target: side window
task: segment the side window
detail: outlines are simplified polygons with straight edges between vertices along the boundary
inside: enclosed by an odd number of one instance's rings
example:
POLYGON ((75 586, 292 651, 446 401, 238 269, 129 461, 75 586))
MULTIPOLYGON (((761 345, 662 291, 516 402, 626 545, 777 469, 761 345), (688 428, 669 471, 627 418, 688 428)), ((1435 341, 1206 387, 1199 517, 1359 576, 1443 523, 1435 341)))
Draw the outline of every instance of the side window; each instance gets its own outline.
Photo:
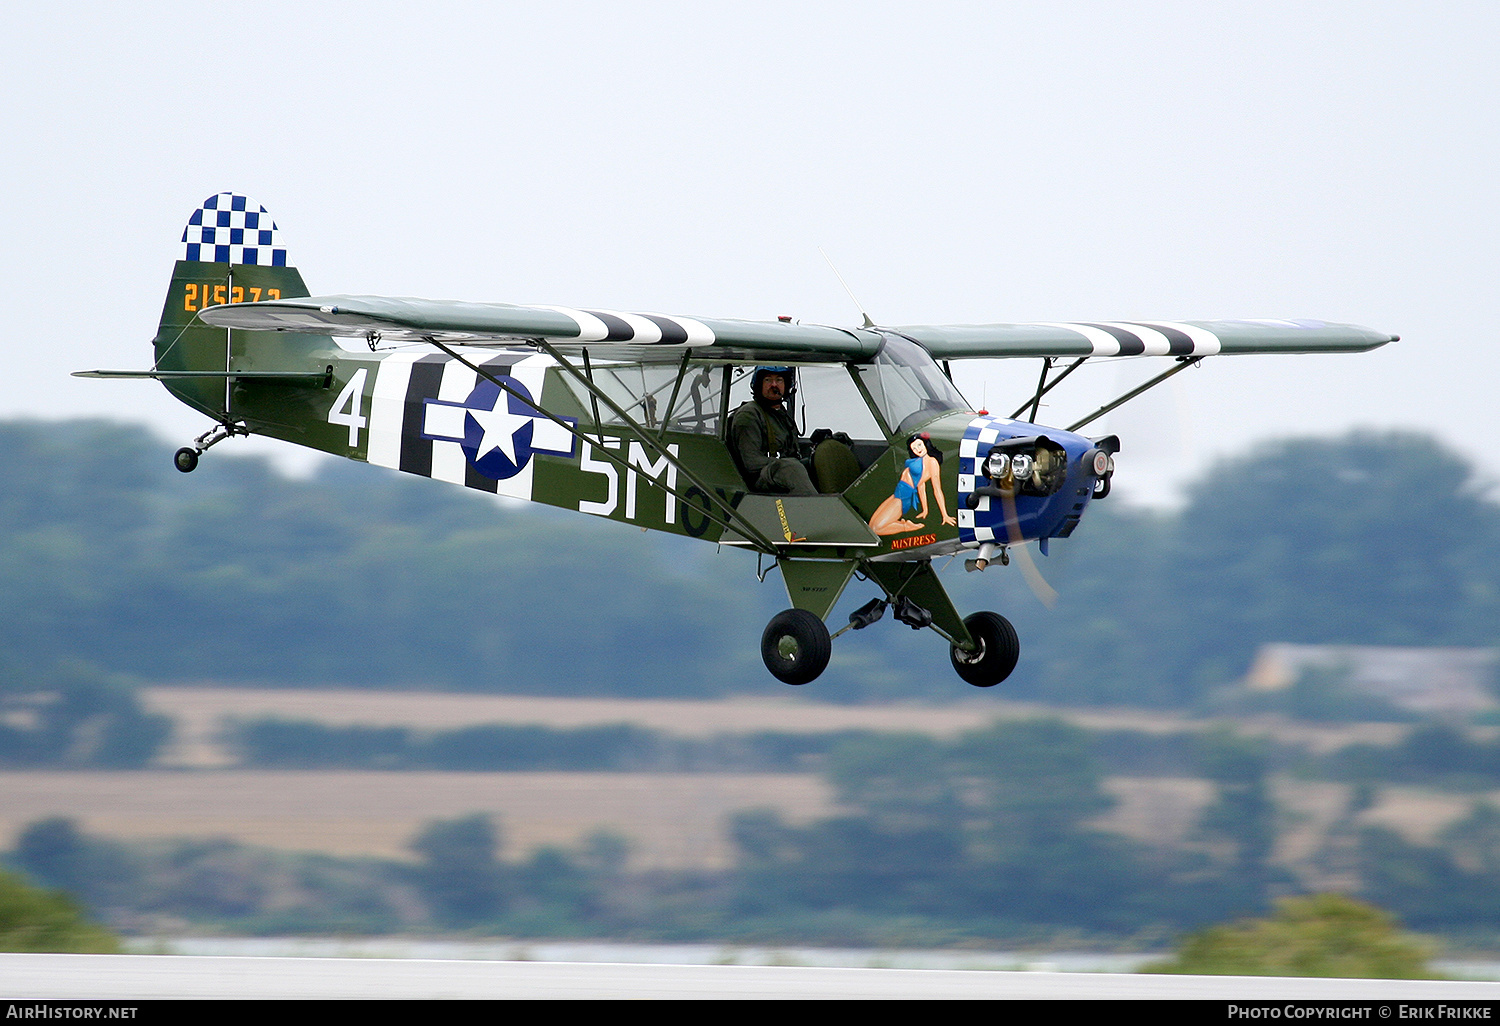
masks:
POLYGON ((679 389, 668 426, 670 430, 708 434, 718 434, 720 429, 721 397, 723 378, 723 365, 690 366, 679 389))
POLYGON ((835 432, 845 432, 855 441, 877 442, 884 446, 885 436, 844 365, 820 366, 801 366, 797 367, 798 411, 799 426, 805 437, 819 428, 827 428, 835 432))
MULTIPOLYGON (((631 417, 648 430, 659 429, 663 416, 668 416, 668 404, 673 402, 668 426, 670 430, 710 434, 719 433, 721 412, 722 365, 691 365, 678 387, 678 363, 641 363, 594 361, 592 368, 592 379, 595 385, 631 417)), ((564 380, 585 411, 593 411, 594 399, 582 384, 568 376, 564 380)), ((600 402, 597 409, 604 426, 624 424, 620 418, 600 402)))

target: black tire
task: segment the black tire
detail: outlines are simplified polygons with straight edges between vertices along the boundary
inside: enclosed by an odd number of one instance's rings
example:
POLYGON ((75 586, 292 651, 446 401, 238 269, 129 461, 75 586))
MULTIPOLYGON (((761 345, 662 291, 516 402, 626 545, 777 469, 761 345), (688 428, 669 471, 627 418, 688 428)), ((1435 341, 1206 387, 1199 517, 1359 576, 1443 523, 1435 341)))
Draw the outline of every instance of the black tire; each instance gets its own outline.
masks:
POLYGON ((831 638, 823 621, 810 612, 799 609, 789 609, 774 616, 763 633, 761 648, 764 663, 773 676, 789 685, 802 685, 816 679, 826 667, 831 657, 831 638))
POLYGON ((955 670, 962 679, 975 687, 991 687, 1005 680, 1015 668, 1019 655, 1019 640, 1014 628, 1008 620, 994 612, 979 611, 966 618, 964 624, 979 645, 977 652, 965 652, 956 646, 951 647, 950 655, 955 670))
POLYGON ((184 447, 176 451, 174 455, 174 465, 181 473, 190 473, 197 467, 199 460, 199 454, 194 448, 184 447))

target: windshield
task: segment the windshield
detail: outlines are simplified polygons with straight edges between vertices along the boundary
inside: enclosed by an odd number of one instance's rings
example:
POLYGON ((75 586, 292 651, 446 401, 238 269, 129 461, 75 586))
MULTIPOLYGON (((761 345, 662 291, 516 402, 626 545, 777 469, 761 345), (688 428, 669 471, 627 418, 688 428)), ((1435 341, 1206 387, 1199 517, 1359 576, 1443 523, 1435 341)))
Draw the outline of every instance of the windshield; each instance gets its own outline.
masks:
POLYGON ((947 412, 972 409, 968 403, 943 373, 940 367, 922 347, 899 335, 885 334, 885 343, 872 362, 857 367, 860 376, 894 434, 901 435, 947 412))

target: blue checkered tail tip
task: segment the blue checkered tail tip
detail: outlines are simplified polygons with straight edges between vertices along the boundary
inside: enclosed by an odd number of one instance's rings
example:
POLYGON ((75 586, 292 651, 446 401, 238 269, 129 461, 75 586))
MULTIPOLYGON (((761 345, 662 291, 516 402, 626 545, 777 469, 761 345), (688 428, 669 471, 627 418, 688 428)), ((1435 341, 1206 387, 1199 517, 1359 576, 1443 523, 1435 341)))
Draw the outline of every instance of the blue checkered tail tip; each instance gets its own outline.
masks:
POLYGON ((287 266, 286 252, 279 230, 264 208, 245 196, 229 192, 222 192, 208 198, 192 213, 182 238, 184 248, 183 259, 190 261, 269 266, 287 266))

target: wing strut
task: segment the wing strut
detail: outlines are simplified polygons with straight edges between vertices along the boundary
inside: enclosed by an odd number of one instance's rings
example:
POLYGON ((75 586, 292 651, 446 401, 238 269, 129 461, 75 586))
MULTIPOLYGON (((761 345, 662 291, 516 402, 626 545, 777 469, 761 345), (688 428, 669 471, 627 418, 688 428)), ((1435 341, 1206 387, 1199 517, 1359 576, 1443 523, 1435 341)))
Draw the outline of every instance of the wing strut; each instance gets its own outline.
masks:
MULTIPOLYGON (((599 413, 597 396, 590 392, 593 419, 598 437, 598 448, 604 449, 602 429, 603 421, 599 413)), ((582 351, 584 367, 584 373, 592 383, 593 375, 588 349, 586 348, 582 351)))
POLYGON ((1026 403, 1024 403, 1011 415, 1011 419, 1018 419, 1030 404, 1031 410, 1028 421, 1035 423, 1038 416, 1041 399, 1058 384, 1085 362, 1088 357, 1079 357, 1049 383, 1047 377, 1056 358, 1049 356, 1044 358, 1042 371, 1034 397, 1026 403))
MULTIPOLYGON (((639 435, 642 441, 677 467, 679 471, 701 490, 711 504, 717 492, 701 481, 658 441, 639 426, 604 393, 599 391, 570 364, 545 343, 533 340, 565 369, 584 384, 591 394, 601 398, 624 423, 639 435)), ((592 444, 594 439, 506 384, 480 365, 472 362, 440 341, 430 337, 424 340, 513 397, 524 403, 576 438, 592 444)), ((766 552, 775 554, 776 547, 731 505, 720 498, 719 502, 731 518, 727 521, 711 510, 692 502, 685 494, 669 487, 663 481, 655 483, 687 506, 691 505, 726 530, 740 530, 747 534, 766 552)), ((629 473, 632 469, 626 460, 605 447, 596 445, 596 452, 629 473)))
POLYGON ((672 392, 662 417, 658 431, 658 441, 664 438, 674 410, 687 369, 691 354, 691 350, 684 350, 681 362, 674 383, 672 392))
POLYGON ((1121 405, 1183 370, 1196 365, 1203 360, 1205 356, 1194 356, 1190 357, 1179 357, 1176 365, 1136 388, 1100 408, 1085 418, 1069 426, 1066 430, 1074 432, 1121 405))

